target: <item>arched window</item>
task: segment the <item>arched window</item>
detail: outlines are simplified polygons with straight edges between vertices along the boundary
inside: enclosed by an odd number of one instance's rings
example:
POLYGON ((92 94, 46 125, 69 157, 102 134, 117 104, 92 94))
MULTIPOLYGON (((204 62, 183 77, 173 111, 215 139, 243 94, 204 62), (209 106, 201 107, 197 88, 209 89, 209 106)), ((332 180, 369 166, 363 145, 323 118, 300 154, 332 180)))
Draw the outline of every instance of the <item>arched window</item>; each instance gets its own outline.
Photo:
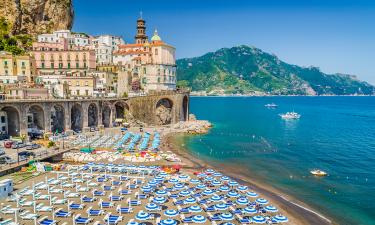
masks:
POLYGON ((158 55, 158 49, 155 49, 155 55, 158 55))

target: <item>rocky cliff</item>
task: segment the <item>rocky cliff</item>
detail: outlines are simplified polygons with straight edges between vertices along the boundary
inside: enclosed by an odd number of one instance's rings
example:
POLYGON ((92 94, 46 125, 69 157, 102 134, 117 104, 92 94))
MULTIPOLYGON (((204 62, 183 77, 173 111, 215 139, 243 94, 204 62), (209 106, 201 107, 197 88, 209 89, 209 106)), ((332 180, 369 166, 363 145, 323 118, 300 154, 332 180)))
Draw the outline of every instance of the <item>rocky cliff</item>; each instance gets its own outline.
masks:
POLYGON ((12 35, 21 34, 29 34, 33 35, 43 33, 47 33, 55 30, 66 29, 72 29, 74 13, 72 0, 0 0, 0 18, 3 17, 7 20, 10 25, 12 35))

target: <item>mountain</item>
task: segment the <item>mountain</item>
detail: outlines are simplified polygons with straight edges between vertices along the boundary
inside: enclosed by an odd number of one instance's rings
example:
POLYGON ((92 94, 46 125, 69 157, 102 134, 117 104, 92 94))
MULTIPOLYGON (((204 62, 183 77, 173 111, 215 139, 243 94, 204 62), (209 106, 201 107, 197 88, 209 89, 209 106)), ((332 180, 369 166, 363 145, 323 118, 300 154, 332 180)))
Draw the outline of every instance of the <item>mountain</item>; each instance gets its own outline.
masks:
POLYGON ((57 30, 66 29, 70 29, 72 28, 74 13, 72 0, 0 0, 0 18, 4 18, 10 26, 10 32, 12 35, 16 35, 20 34, 25 35, 29 34, 34 35, 42 33, 48 33, 57 30))
POLYGON ((179 86, 192 88, 192 91, 205 91, 210 94, 257 94, 261 95, 265 94, 280 95, 373 95, 375 92, 375 87, 365 82, 358 80, 354 75, 338 74, 326 74, 322 72, 316 67, 302 67, 286 63, 280 60, 277 56, 264 52, 257 48, 242 45, 230 48, 223 48, 215 52, 211 52, 199 57, 192 58, 188 58, 177 60, 177 77, 179 86))

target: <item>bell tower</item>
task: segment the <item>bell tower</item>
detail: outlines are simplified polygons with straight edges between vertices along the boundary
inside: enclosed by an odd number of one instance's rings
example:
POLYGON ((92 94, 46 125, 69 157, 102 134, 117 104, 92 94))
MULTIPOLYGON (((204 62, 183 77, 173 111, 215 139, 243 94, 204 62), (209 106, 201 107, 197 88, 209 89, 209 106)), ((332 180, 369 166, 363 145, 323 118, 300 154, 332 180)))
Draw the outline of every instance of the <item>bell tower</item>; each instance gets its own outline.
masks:
POLYGON ((148 42, 148 36, 146 34, 146 23, 144 19, 142 17, 142 13, 141 11, 140 16, 137 21, 137 33, 135 37, 135 40, 136 44, 143 44, 147 42, 148 42))

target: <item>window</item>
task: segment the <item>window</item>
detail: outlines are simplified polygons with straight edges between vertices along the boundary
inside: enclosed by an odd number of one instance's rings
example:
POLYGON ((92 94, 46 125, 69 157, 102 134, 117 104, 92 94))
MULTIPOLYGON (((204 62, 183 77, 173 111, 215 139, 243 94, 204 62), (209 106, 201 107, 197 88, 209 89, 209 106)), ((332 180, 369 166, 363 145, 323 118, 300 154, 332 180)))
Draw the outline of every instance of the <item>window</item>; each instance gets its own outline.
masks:
POLYGON ((84 68, 86 68, 87 64, 86 66, 86 62, 84 62, 84 68))
POLYGON ((1 123, 5 123, 5 116, 1 116, 1 123))
POLYGON ((45 66, 44 61, 43 63, 42 61, 41 66, 44 70, 45 66))
POLYGON ((66 64, 68 65, 68 69, 70 69, 70 63, 66 64))
POLYGON ((63 65, 62 63, 59 63, 59 67, 60 69, 64 66, 63 65))
POLYGON ((85 86, 88 86, 88 81, 85 81, 85 86))
POLYGON ((158 55, 158 49, 155 49, 155 55, 158 55))
POLYGON ((76 86, 80 86, 79 81, 76 81, 76 86))
POLYGON ((76 68, 79 68, 79 63, 77 61, 76 66, 76 68))
POLYGON ((25 71, 23 69, 22 74, 23 75, 25 75, 25 71))
POLYGON ((4 66, 7 66, 8 64, 8 62, 6 61, 4 61, 4 66))
POLYGON ((54 68, 54 63, 51 63, 51 68, 54 68))
POLYGON ((77 95, 80 95, 80 91, 78 89, 76 92, 77 95))
POLYGON ((22 67, 25 67, 25 62, 23 62, 21 63, 22 67))
POLYGON ((8 70, 5 70, 5 75, 8 75, 8 70))
POLYGON ((6 131, 6 127, 4 125, 2 128, 2 131, 6 131))
POLYGON ((158 77, 158 83, 160 83, 160 77, 158 77))
POLYGON ((89 92, 90 91, 86 90, 85 91, 86 96, 88 96, 89 92))

